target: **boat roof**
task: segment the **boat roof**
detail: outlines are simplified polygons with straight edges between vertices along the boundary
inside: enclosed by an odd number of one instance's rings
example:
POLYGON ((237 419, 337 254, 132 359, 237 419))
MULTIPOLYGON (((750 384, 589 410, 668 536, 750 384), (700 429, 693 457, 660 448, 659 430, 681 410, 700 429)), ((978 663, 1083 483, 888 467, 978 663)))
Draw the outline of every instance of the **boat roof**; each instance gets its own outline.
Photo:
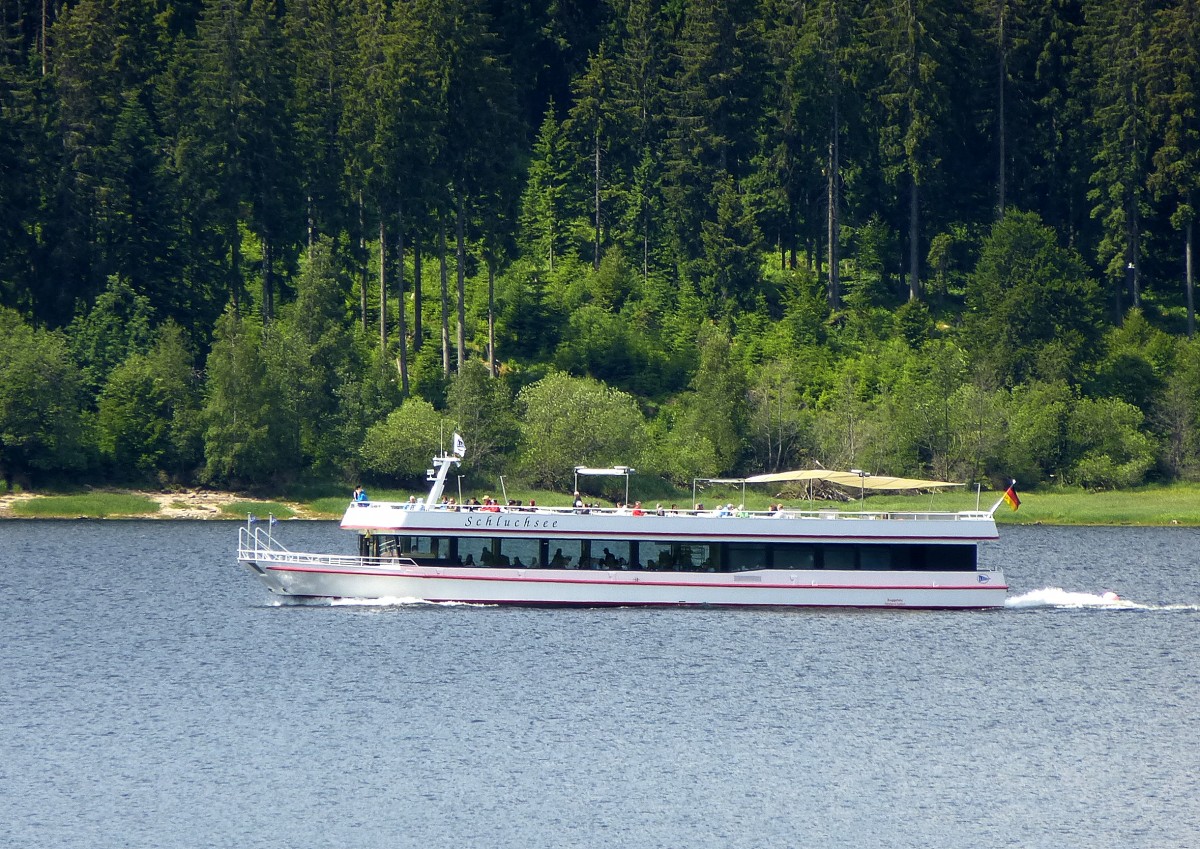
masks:
POLYGON ((896 477, 884 475, 876 475, 854 471, 843 471, 820 469, 811 469, 780 472, 753 476, 743 479, 747 483, 798 482, 822 481, 850 488, 860 489, 901 491, 963 486, 959 483, 896 477))

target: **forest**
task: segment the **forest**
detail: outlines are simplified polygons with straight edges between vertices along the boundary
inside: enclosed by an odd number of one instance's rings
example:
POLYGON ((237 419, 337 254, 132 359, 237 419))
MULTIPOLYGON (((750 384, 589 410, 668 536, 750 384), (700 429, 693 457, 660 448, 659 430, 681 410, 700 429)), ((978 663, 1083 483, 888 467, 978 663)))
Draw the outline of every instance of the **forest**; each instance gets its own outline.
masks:
POLYGON ((0 473, 8 489, 60 482, 268 488, 315 480, 419 485, 433 451, 461 432, 468 449, 462 473, 483 481, 505 472, 535 487, 566 488, 575 465, 625 464, 674 482, 819 465, 968 482, 1113 488, 1200 478, 1200 344, 1194 338, 1194 197, 1200 190, 1200 1, 1182 0, 0 0, 0 473))

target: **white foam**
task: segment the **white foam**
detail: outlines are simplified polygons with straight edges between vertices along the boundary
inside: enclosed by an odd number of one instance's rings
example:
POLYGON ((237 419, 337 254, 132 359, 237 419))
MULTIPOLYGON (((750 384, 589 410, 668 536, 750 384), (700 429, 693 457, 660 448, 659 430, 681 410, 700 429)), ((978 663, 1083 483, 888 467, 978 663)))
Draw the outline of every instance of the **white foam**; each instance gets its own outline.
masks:
POLYGON ((1069 591, 1056 587, 1048 587, 1008 598, 1005 603, 1005 607, 1015 609, 1054 608, 1061 609, 1144 610, 1200 610, 1200 604, 1180 604, 1158 605, 1144 604, 1125 599, 1111 591, 1096 593, 1069 591))
POLYGON ((344 598, 330 599, 329 604, 334 606, 394 607, 420 605, 453 606, 472 606, 468 603, 451 601, 439 602, 434 602, 414 597, 394 597, 386 596, 377 598, 344 598))
POLYGON ((442 606, 451 606, 465 604, 458 602, 429 602, 425 600, 413 597, 346 598, 286 597, 288 598, 274 598, 270 601, 271 606, 302 607, 308 606, 317 607, 344 606, 367 607, 400 607, 432 604, 442 606))

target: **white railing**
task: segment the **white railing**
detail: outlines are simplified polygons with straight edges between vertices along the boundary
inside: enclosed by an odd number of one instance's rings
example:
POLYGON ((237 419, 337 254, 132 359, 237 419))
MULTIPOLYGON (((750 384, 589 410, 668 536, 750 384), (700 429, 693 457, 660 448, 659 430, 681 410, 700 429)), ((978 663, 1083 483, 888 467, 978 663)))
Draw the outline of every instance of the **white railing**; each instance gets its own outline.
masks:
POLYGON ((628 508, 590 507, 505 506, 488 508, 482 505, 439 505, 428 507, 422 503, 390 502, 357 502, 351 506, 378 510, 448 512, 495 512, 507 514, 528 514, 627 516, 635 515, 704 518, 770 518, 840 520, 885 520, 952 521, 965 520, 974 521, 992 519, 991 514, 986 511, 848 511, 826 508, 803 510, 789 508, 779 511, 751 511, 735 509, 731 512, 710 509, 696 510, 684 508, 663 509, 660 513, 656 508, 642 508, 641 515, 628 508))
POLYGON ((348 568, 394 568, 398 566, 418 566, 411 558, 398 557, 369 557, 350 555, 322 554, 290 551, 275 539, 268 528, 256 527, 241 527, 239 531, 238 560, 243 561, 254 561, 265 560, 273 563, 348 568))

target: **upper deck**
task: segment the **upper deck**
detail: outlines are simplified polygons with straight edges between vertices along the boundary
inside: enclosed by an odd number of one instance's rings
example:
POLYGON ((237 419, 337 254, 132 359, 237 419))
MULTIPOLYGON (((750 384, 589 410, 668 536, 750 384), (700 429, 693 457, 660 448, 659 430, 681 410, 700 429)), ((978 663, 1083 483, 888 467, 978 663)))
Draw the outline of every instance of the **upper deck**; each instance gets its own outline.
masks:
POLYGON ((351 502, 342 519, 344 529, 385 533, 482 537, 500 536, 617 538, 633 540, 792 541, 916 541, 975 542, 998 537, 992 513, 984 511, 938 512, 872 512, 825 509, 762 511, 652 510, 639 513, 627 508, 433 506, 420 502, 351 502))

